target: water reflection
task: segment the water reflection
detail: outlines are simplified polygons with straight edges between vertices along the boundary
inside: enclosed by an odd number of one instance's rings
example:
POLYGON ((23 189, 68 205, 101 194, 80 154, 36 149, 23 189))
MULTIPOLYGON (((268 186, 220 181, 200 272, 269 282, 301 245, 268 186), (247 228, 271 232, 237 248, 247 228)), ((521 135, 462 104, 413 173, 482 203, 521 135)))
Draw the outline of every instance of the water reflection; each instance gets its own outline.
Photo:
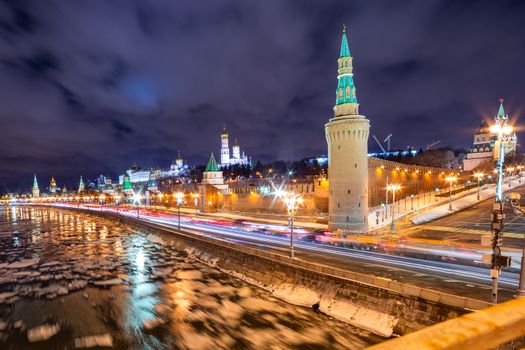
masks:
POLYGON ((9 332, 0 338, 0 348, 27 349, 56 349, 73 348, 74 338, 96 334, 110 334, 113 340, 115 349, 276 349, 303 348, 358 349, 382 340, 308 309, 290 305, 276 299, 269 294, 190 258, 183 252, 169 248, 159 237, 152 237, 117 223, 95 217, 51 209, 9 208, 0 217, 0 292, 10 292, 16 295, 11 299, 0 302, 0 320, 9 323, 9 332), (29 344, 25 333, 12 326, 20 319, 27 329, 41 324, 46 320, 60 323, 62 331, 44 344, 29 344), (29 267, 8 270, 1 263, 11 263, 25 261, 29 267), (16 277, 16 284, 6 282, 16 277))

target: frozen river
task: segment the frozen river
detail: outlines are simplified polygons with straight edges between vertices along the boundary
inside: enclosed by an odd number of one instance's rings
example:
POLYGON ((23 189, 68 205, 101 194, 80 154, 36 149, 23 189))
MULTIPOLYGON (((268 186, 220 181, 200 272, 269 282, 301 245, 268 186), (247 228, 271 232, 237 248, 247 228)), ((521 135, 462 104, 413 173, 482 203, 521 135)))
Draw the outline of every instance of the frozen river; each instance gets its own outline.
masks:
POLYGON ((147 236, 138 229, 94 216, 47 208, 12 207, 0 209, 0 349, 73 349, 99 345, 115 349, 361 349, 382 339, 304 307, 293 306, 275 298, 268 292, 235 278, 190 257, 184 252, 162 244, 161 237, 147 236))

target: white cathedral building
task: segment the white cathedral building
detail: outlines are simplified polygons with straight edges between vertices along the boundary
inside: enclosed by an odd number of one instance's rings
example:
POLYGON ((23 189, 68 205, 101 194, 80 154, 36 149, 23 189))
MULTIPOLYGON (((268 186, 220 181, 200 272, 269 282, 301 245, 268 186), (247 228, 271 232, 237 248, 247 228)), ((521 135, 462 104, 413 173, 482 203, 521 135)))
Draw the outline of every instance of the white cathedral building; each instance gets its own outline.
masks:
POLYGON ((250 161, 243 151, 241 155, 240 147, 236 138, 232 149, 231 158, 230 155, 229 140, 229 136, 225 126, 221 134, 221 158, 220 167, 222 168, 234 165, 241 165, 246 166, 250 165, 250 161))

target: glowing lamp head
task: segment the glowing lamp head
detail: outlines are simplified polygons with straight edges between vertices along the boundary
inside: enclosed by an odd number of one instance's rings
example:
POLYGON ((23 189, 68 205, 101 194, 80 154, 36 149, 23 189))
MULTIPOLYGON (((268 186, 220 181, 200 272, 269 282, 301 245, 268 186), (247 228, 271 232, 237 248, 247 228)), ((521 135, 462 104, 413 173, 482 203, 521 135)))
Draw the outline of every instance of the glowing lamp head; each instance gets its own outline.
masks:
POLYGON ((482 172, 477 172, 479 173, 476 173, 475 172, 474 177, 478 178, 478 179, 483 177, 484 175, 484 173, 482 172))
POLYGON ((174 196, 176 200, 176 202, 179 206, 181 204, 184 197, 184 193, 182 192, 178 192, 174 193, 174 196))
POLYGON ((139 193, 135 193, 133 196, 133 202, 136 203, 140 203, 142 199, 142 195, 139 193))
POLYGON ((398 184, 392 184, 387 187, 387 190, 392 191, 396 191, 401 189, 401 186, 398 184))
POLYGON ((512 134, 513 130, 513 127, 509 125, 505 125, 495 124, 496 125, 492 125, 489 129, 491 133, 495 134, 508 135, 512 134))
POLYGON ((286 195, 287 194, 286 191, 279 189, 274 192, 274 193, 276 197, 280 198, 284 198, 286 195))
POLYGON ((457 180, 457 177, 453 176, 449 176, 448 178, 447 176, 445 180, 451 182, 453 182, 457 180))

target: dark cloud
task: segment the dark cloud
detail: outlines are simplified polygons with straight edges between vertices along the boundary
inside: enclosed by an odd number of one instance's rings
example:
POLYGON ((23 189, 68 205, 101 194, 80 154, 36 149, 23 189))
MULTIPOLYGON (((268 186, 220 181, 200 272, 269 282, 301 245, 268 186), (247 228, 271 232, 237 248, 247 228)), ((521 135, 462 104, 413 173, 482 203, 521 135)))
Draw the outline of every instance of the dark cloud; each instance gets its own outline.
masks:
MULTIPOLYGON (((101 173, 116 176, 133 161, 146 166, 167 166, 179 149, 191 164, 203 163, 211 151, 218 152, 220 131, 224 123, 248 154, 260 160, 291 159, 325 153, 324 124, 331 117, 336 85, 336 67, 342 22, 348 25, 360 111, 371 119, 372 133, 381 138, 392 132, 394 147, 422 146, 441 138, 443 144, 467 146, 481 118, 488 118, 497 111, 497 97, 506 97, 506 109, 515 118, 521 115, 525 75, 521 66, 525 59, 523 19, 525 8, 524 1, 480 1, 410 0, 398 1, 274 0, 251 2, 241 0, 65 1, 0 1, 0 182, 3 190, 30 186, 32 173, 36 172, 45 182, 52 174, 69 187, 75 184, 80 174, 92 178, 101 173)), ((378 148, 371 140, 370 149, 378 148)))

